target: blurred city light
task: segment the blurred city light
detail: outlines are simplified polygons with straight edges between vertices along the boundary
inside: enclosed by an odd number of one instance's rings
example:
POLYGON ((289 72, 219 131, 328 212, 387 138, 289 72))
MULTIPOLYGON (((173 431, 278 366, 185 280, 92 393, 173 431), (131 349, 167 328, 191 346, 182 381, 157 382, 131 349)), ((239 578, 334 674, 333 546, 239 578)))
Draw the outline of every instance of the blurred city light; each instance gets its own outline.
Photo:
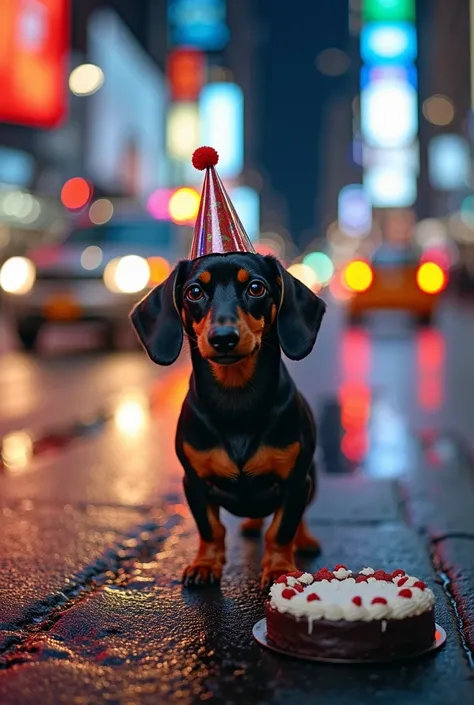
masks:
POLYGON ((346 267, 343 273, 343 281, 349 289, 355 292, 361 293, 369 289, 373 281, 373 273, 370 266, 367 262, 355 260, 349 263, 346 267))
POLYGON ((283 261, 285 258, 285 247, 284 242, 273 233, 265 233, 260 236, 258 241, 254 243, 254 245, 256 252, 262 255, 269 255, 277 257, 283 261))
POLYGON ((417 193, 417 183, 416 174, 413 170, 392 167, 382 164, 366 170, 364 177, 364 187, 374 207, 407 207, 415 204, 417 193))
POLYGON ((3 0, 0 4, 0 122, 19 124, 35 128, 51 129, 58 126, 65 117, 67 110, 66 83, 69 56, 70 22, 70 4, 68 0, 48 0, 48 2, 3 0))
POLYGON ((409 82, 394 78, 381 78, 371 81, 361 92, 361 126, 364 139, 368 144, 377 147, 386 148, 408 146, 416 137, 418 128, 417 105, 417 93, 415 89, 409 82))
POLYGON ((205 56, 202 52, 195 49, 183 48, 178 48, 169 54, 167 60, 167 75, 171 93, 171 97, 173 101, 196 101, 198 98, 205 80, 205 56))
POLYGON ((37 220, 41 213, 41 207, 37 199, 29 193, 18 190, 6 190, 0 194, 0 215, 4 215, 15 220, 18 220, 25 224, 32 224, 37 220))
POLYGON ((315 273, 309 266, 301 263, 294 263, 287 268, 287 271, 293 276, 304 284, 309 288, 313 290, 320 288, 320 286, 315 273))
POLYGON ((317 69, 323 74, 328 76, 335 77, 342 75, 349 69, 350 63, 350 58, 345 52, 337 48, 328 48, 323 51, 317 56, 315 61, 317 69))
POLYGON ((364 21, 414 21, 415 17, 415 0, 362 0, 363 15, 364 21))
POLYGON ((200 201, 200 196, 198 192, 193 189, 185 187, 177 190, 173 193, 169 201, 168 208, 170 218, 176 223, 188 223, 196 218, 199 209, 200 201))
POLYGON ((22 150, 14 149, 4 146, 0 146, 0 183, 11 184, 16 186, 25 187, 30 183, 33 177, 35 168, 35 161, 33 156, 27 152, 22 150))
POLYGON ((117 429, 122 435, 133 438, 140 434, 145 429, 149 416, 146 396, 137 395, 136 397, 125 398, 119 402, 114 412, 114 423, 117 429))
POLYGON ((29 465, 33 456, 33 440, 29 434, 25 431, 16 431, 7 434, 4 436, 1 449, 1 459, 4 466, 7 470, 14 471, 22 470, 29 465))
POLYGON ((226 0, 168 0, 168 21, 169 37, 172 44, 194 47, 207 51, 219 51, 225 48, 229 40, 230 33, 226 21, 226 0))
POLYGON ((250 239, 254 241, 259 237, 260 227, 260 198, 258 193, 252 188, 248 186, 238 186, 230 190, 230 197, 236 211, 250 239))
POLYGON ((172 189, 158 189, 150 194, 147 200, 147 209, 151 216, 157 220, 169 220, 169 203, 172 196, 175 191, 172 189))
POLYGON ((366 64, 390 64, 394 63, 405 64, 412 63, 417 57, 417 42, 416 29, 414 25, 406 22, 379 22, 367 24, 363 27, 361 35, 361 55, 366 64))
POLYGON ((84 269, 89 270, 93 270, 100 266, 102 262, 103 258, 103 253, 100 247, 92 245, 85 248, 81 255, 81 264, 84 269))
POLYGON ((471 171, 470 146, 468 141, 462 136, 455 134, 441 134, 431 139, 428 145, 428 169, 430 182, 433 187, 440 190, 451 191, 464 188, 468 185, 471 171))
POLYGON ((172 104, 168 110, 167 125, 167 146, 170 157, 179 161, 189 161, 190 156, 198 145, 200 134, 199 111, 196 103, 186 103, 182 102, 172 104))
POLYGON ((115 293, 135 293, 140 291, 146 287, 149 282, 150 276, 150 268, 146 259, 136 255, 128 255, 124 257, 111 260, 107 265, 104 272, 104 283, 109 290, 115 293))
POLYGON ((201 92, 199 102, 200 130, 200 144, 210 144, 216 149, 219 155, 219 174, 222 179, 233 179, 238 177, 242 171, 244 158, 244 101, 242 89, 234 83, 212 83, 206 85, 201 92))
POLYGON ((23 295, 28 293, 33 288, 36 277, 36 270, 32 261, 24 257, 16 256, 6 260, 0 269, 0 288, 6 292, 18 295, 23 295))
POLYGON ((90 183, 81 177, 75 177, 68 180, 62 187, 60 196, 62 204, 69 210, 78 210, 87 205, 93 194, 93 189, 90 183))
POLYGON ((329 256, 323 252, 311 252, 304 257, 302 261, 303 265, 310 267, 316 276, 317 282, 323 286, 327 285, 333 276, 334 272, 334 264, 329 256))
POLYGON ((171 271, 171 266, 169 262, 164 258, 159 256, 148 258, 148 263, 150 272, 149 283, 150 285, 155 286, 159 285, 167 278, 171 271))
POLYGON ((443 222, 435 218, 428 218, 420 221, 415 225, 414 232, 414 237, 417 243, 423 248, 431 246, 437 246, 445 244, 447 237, 447 227, 443 222))
POLYGON ((433 262, 425 262, 418 268, 416 278, 419 288, 424 292, 430 294, 436 294, 440 292, 444 289, 447 282, 447 278, 445 273, 439 265, 433 262))
POLYGON ((352 184, 342 188, 338 197, 338 225, 341 231, 350 236, 361 237, 368 234, 372 226, 372 205, 363 186, 359 184, 352 184))
POLYGON ((112 217, 114 212, 114 207, 110 200, 103 198, 97 200, 90 206, 89 213, 89 217, 92 223, 99 225, 107 223, 112 217))
POLYGON ((445 126, 449 124, 453 121, 455 113, 454 107, 452 101, 446 96, 437 94, 430 97, 424 101, 422 108, 422 112, 426 120, 431 123, 438 126, 445 126))
POLYGON ((93 64, 82 64, 74 69, 69 76, 69 87, 72 93, 77 96, 86 96, 91 95, 98 91, 102 86, 104 82, 104 74, 101 68, 93 64))
POLYGON ((467 225, 474 228, 474 196, 468 196, 462 201, 460 211, 460 217, 463 222, 467 225))

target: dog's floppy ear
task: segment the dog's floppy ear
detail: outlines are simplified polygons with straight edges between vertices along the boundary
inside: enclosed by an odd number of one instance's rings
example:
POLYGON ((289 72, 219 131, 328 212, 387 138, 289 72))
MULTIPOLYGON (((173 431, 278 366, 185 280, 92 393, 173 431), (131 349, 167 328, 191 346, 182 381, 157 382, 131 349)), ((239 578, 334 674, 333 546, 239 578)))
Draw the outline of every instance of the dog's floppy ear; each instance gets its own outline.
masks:
POLYGON ((182 282, 187 261, 183 261, 178 263, 165 282, 151 290, 141 301, 136 304, 130 315, 131 322, 140 340, 150 359, 157 364, 167 366, 175 362, 179 355, 183 344, 183 329, 178 306, 179 289, 182 282))
POLYGON ((280 280, 281 297, 277 320, 277 330, 281 347, 286 356, 293 360, 300 360, 309 355, 315 343, 326 308, 326 303, 301 282, 286 271, 278 261, 272 258, 273 266, 278 271, 277 276, 280 280))

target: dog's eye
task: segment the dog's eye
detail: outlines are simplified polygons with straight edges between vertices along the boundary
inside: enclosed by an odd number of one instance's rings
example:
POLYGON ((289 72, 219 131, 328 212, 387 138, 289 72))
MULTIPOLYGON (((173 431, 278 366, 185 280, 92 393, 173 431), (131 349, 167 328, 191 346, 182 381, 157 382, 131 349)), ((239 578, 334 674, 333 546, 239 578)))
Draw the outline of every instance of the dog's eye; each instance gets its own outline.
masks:
POLYGON ((192 302, 197 302, 203 298, 204 294, 200 287, 196 285, 191 285, 186 291, 185 295, 188 300, 192 302))
POLYGON ((247 290, 250 296, 255 297, 262 297, 266 293, 266 289, 263 283, 259 281, 252 281, 249 285, 247 290))

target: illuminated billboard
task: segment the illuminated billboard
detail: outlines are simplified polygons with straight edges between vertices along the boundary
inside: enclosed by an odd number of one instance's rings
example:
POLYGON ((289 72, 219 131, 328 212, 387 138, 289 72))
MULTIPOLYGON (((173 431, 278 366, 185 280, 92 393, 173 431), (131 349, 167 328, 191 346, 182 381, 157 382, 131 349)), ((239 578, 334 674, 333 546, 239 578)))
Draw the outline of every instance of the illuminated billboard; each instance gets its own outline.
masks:
POLYGON ((417 39, 415 26, 409 23, 401 22, 397 23, 377 22, 366 25, 361 32, 361 56, 365 63, 370 65, 377 64, 397 64, 406 65, 411 63, 417 58, 417 39))
POLYGON ((169 54, 167 62, 167 76, 170 87, 171 95, 172 99, 178 101, 195 101, 198 97, 205 80, 205 57, 203 53, 194 49, 177 49, 169 54))
POLYGON ((364 22, 380 20, 387 21, 415 21, 415 0, 362 0, 363 4, 363 18, 364 22))
POLYGON ((430 184, 437 190, 452 191, 468 187, 470 179, 471 168, 470 149, 469 143, 464 137, 454 134, 443 134, 432 138, 428 145, 428 166, 430 184))
POLYGON ((364 140, 369 146, 386 148, 403 147, 408 145, 416 138, 418 130, 418 114, 417 93, 414 87, 408 82, 394 78, 389 78, 374 81, 364 88, 361 93, 361 129, 364 140))
POLYGON ((114 193, 146 197, 157 188, 166 185, 168 164, 166 152, 166 115, 168 100, 165 77, 138 44, 116 13, 108 9, 101 9, 93 13, 88 26, 89 59, 104 72, 104 84, 98 92, 87 98, 88 112, 88 139, 86 157, 86 165, 92 179, 103 188, 114 193))
POLYGON ((199 145, 199 115, 197 103, 178 102, 171 105, 168 112, 167 121, 167 145, 169 156, 176 160, 188 163, 193 152, 199 145))
POLYGON ((364 188, 374 207, 379 208, 391 207, 394 208, 411 206, 415 203, 417 196, 417 178, 415 173, 409 169, 398 168, 390 165, 381 164, 366 170, 363 177, 364 183, 364 188))
POLYGON ((67 80, 69 37, 69 0, 0 0, 0 121, 40 128, 52 128, 58 126, 67 114, 67 80))
POLYGON ((259 195, 253 188, 246 186, 238 186, 230 190, 230 197, 237 213, 251 241, 258 240, 260 232, 260 199, 259 195))
POLYGON ((168 0, 168 29, 169 43, 173 46, 185 46, 198 48, 204 51, 219 51, 225 48, 228 43, 230 34, 226 21, 226 0, 168 0))
POLYGON ((201 92, 199 100, 200 128, 200 144, 211 144, 219 154, 219 173, 222 179, 233 179, 238 177, 242 171, 244 158, 244 101, 242 89, 234 83, 208 83, 201 92))

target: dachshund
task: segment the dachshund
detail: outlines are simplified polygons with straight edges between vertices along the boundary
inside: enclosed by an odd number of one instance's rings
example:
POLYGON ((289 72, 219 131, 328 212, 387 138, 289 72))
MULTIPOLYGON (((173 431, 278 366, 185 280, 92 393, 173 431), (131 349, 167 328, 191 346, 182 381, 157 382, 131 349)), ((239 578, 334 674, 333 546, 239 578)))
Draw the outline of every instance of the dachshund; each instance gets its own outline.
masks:
POLYGON ((189 390, 182 406, 176 433, 176 452, 184 470, 184 492, 199 532, 199 549, 193 562, 183 571, 184 586, 195 587, 219 583, 225 561, 225 528, 219 517, 221 507, 242 519, 243 535, 259 535, 265 518, 274 515, 265 535, 261 582, 265 588, 284 573, 295 571, 294 551, 319 554, 319 542, 310 535, 304 520, 305 510, 316 494, 316 473, 315 469, 316 427, 309 405, 297 389, 281 358, 281 350, 291 360, 302 360, 312 351, 326 308, 325 302, 284 269, 275 258, 252 253, 211 254, 191 261, 180 261, 166 281, 149 292, 131 311, 130 320, 149 358, 158 365, 172 365, 180 355, 184 334, 189 339, 192 364, 189 390))

